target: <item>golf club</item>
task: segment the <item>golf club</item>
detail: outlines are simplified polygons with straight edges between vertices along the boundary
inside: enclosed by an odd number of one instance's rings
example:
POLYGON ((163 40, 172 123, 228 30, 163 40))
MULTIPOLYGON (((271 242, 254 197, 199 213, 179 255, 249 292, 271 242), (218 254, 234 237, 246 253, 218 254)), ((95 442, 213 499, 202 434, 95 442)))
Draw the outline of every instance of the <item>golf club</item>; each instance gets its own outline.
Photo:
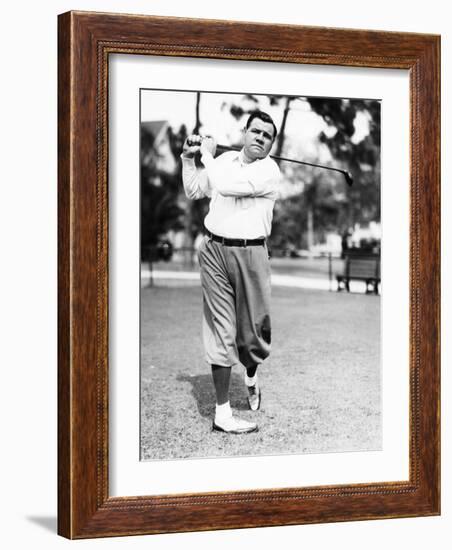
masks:
MULTIPOLYGON (((344 177, 347 184, 350 186, 353 184, 353 179, 352 175, 348 171, 333 167, 312 163, 306 161, 302 161, 273 155, 268 155, 275 160, 289 162, 302 165, 306 165, 324 169, 341 173, 344 177)), ((217 150, 226 151, 239 151, 239 148, 217 144, 217 150)))

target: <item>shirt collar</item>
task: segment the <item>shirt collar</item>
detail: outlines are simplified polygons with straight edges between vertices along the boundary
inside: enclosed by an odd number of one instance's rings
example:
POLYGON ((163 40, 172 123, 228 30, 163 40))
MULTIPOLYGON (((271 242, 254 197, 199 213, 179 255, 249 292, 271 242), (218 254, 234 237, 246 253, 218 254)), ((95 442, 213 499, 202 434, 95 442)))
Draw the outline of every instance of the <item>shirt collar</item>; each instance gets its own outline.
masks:
POLYGON ((244 162, 244 148, 242 148, 238 153, 236 158, 240 163, 243 166, 247 166, 255 163, 259 161, 265 160, 266 156, 264 159, 257 159, 251 163, 248 163, 244 162))

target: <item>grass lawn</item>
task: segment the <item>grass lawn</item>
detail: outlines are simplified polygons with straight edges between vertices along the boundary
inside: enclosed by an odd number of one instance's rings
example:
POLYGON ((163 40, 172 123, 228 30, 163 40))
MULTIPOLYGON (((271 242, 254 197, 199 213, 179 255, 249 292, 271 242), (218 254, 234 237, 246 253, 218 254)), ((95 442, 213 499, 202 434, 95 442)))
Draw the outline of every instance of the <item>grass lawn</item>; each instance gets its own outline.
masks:
POLYGON ((227 435, 211 431, 215 402, 209 366, 204 362, 201 335, 201 291, 199 286, 142 288, 141 301, 141 456, 143 460, 206 457, 314 453, 374 450, 381 449, 380 304, 379 296, 316 291, 292 288, 274 288, 272 292, 272 355, 259 369, 263 397, 260 412, 248 411, 243 380, 243 368, 233 368, 230 399, 232 409, 243 418, 257 420, 259 432, 243 435, 227 435))

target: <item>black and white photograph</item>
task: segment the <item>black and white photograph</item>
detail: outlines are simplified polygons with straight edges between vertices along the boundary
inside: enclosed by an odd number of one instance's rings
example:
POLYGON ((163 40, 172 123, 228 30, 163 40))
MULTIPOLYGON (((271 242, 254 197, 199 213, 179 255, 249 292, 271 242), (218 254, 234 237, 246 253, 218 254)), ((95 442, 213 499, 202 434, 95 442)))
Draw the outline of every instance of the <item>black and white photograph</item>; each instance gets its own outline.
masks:
POLYGON ((140 461, 374 451, 382 449, 382 388, 380 311, 382 284, 380 272, 381 243, 380 144, 381 101, 377 98, 360 98, 269 95, 239 89, 235 93, 158 89, 140 89, 140 461))
POLYGON ((354 0, 314 2, 202 2, 125 0, 17 2, 3 4, 2 163, 2 346, 2 547, 59 550, 82 544, 84 550, 181 550, 273 550, 310 547, 320 550, 388 550, 399 543, 412 550, 449 549, 452 532, 451 418, 452 302, 452 192, 451 129, 452 35, 447 2, 402 4, 387 0, 372 4, 354 0))

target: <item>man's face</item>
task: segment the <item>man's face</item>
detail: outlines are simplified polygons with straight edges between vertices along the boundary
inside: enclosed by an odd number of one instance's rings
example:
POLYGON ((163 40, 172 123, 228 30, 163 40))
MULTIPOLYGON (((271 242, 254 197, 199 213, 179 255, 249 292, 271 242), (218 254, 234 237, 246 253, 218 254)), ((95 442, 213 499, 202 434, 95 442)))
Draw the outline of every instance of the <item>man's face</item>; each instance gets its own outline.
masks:
POLYGON ((251 122, 250 126, 246 130, 244 140, 244 151, 247 157, 251 160, 260 159, 266 157, 269 153, 273 143, 273 124, 265 122, 258 118, 254 118, 251 122))

